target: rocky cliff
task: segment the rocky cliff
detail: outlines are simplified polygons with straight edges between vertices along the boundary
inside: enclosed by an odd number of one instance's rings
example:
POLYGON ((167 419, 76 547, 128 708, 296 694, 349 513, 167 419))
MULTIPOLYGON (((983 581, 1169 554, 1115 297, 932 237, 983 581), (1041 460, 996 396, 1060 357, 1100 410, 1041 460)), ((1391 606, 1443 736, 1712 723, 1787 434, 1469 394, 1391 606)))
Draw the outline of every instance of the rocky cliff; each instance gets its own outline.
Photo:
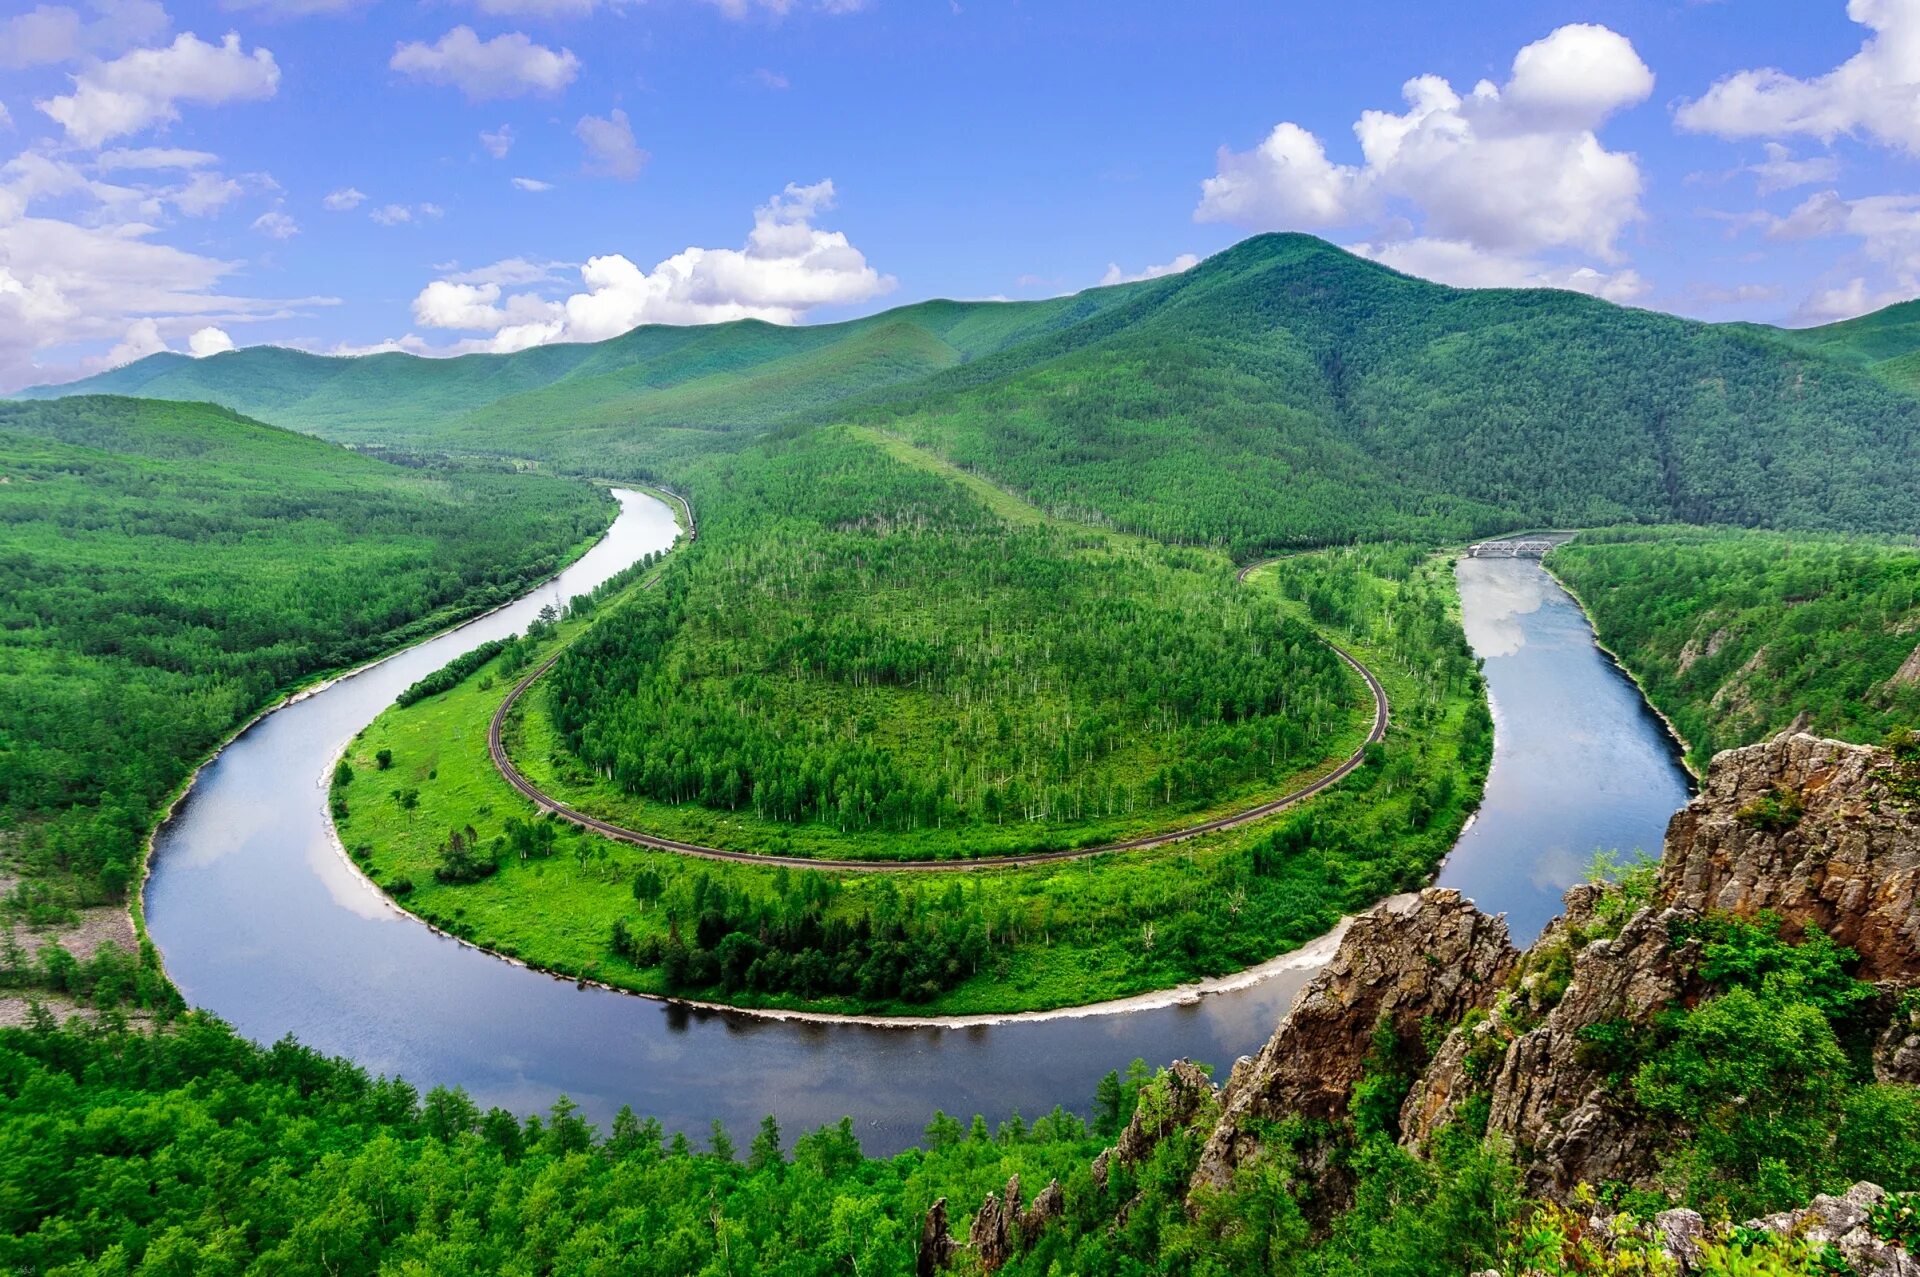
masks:
MULTIPOLYGON (((1395 1125, 1403 1146, 1423 1153, 1443 1127, 1467 1113, 1511 1146, 1532 1192, 1551 1201, 1578 1203, 1580 1186, 1612 1183, 1657 1190, 1661 1154, 1688 1135, 1639 1111, 1619 1084, 1605 1044, 1650 1032, 1664 1011, 1692 1006, 1709 991, 1701 974, 1699 924, 1712 915, 1777 915, 1787 936, 1813 925, 1859 954, 1857 976, 1878 985, 1880 997, 1866 1012, 1875 1042, 1875 1071, 1882 1080, 1920 1080, 1920 999, 1902 996, 1920 983, 1920 743, 1880 750, 1794 734, 1717 756, 1701 793, 1672 819, 1657 880, 1625 889, 1583 883, 1567 893, 1565 911, 1524 954, 1515 952, 1502 919, 1485 915, 1453 891, 1432 888, 1387 902, 1353 923, 1334 957, 1304 989, 1263 1050, 1238 1062, 1218 1096, 1202 1072, 1182 1061, 1094 1170, 1102 1186, 1110 1163, 1139 1163, 1175 1129, 1205 1138, 1187 1190, 1190 1208, 1233 1184, 1237 1171, 1266 1156, 1285 1157, 1323 1210, 1341 1203, 1340 1142, 1352 1134, 1357 1085, 1386 1074, 1407 1085, 1395 1125)), ((1755 1227, 1829 1233, 1849 1255, 1871 1252, 1855 1218, 1879 1189, 1865 1184, 1843 1198, 1819 1199, 1808 1216, 1753 1221, 1755 1227)), ((1858 1272, 1916 1272, 1902 1250, 1886 1264, 1868 1263, 1858 1272)), ((1665 1218, 1682 1242, 1692 1223, 1671 1211, 1665 1218)), ((991 1197, 980 1212, 994 1224, 1008 1208, 991 1197)))

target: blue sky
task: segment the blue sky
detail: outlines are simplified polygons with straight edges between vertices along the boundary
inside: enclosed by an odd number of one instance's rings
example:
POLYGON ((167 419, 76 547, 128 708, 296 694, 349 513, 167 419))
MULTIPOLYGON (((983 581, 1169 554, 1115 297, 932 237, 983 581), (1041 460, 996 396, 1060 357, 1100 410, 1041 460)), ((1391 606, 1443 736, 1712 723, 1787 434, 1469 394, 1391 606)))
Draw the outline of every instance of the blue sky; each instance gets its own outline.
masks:
POLYGON ((1037 298, 1182 264, 1263 229, 1307 229, 1416 273, 1464 284, 1548 283, 1705 318, 1807 324, 1920 294, 1920 0, 1476 0, 1471 4, 1004 3, 993 0, 75 0, 31 6, 11 0, 0 15, 0 390, 91 371, 162 347, 199 353, 264 341, 339 352, 394 345, 431 354, 603 337, 638 322, 695 322, 752 314, 784 322, 824 322, 930 296, 1037 298))

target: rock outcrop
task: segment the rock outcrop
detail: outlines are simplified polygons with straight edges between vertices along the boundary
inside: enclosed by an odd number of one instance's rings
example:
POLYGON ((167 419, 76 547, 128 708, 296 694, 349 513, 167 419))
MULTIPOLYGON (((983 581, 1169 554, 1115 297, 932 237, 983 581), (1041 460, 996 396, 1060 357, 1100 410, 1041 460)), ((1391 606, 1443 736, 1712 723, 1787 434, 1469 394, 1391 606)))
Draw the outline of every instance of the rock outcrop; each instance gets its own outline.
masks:
POLYGON ((1426 1063, 1425 1026, 1456 1023, 1469 1012, 1489 1007, 1517 958, 1503 920, 1482 914, 1453 890, 1431 888, 1387 903, 1353 922, 1330 964, 1303 989, 1286 1019, 1257 1058, 1236 1065, 1223 1098, 1223 1114, 1208 1140, 1191 1182, 1195 1189, 1227 1187, 1236 1170, 1261 1153, 1257 1128, 1264 1121, 1291 1117, 1331 1124, 1345 1118, 1353 1088, 1365 1069, 1379 1027, 1389 1030, 1406 1064, 1416 1068, 1426 1063))
POLYGON ((1218 1103, 1219 1093, 1205 1072, 1189 1060, 1176 1060, 1163 1079, 1157 1080, 1134 1112, 1115 1145, 1099 1154, 1091 1167, 1094 1180, 1104 1188, 1112 1166, 1133 1166, 1145 1161, 1162 1140, 1177 1130, 1189 1126, 1218 1103))
POLYGON ((991 1275, 1030 1248, 1041 1231, 1064 1215, 1065 1197, 1059 1182, 1054 1180, 1023 1210, 1021 1182, 1017 1174, 1009 1178, 1003 1195, 989 1191, 973 1218, 966 1244, 954 1241, 949 1231, 946 1198, 935 1200, 924 1218, 916 1266, 917 1277, 933 1277, 954 1263, 963 1251, 972 1251, 982 1272, 991 1275))
POLYGON ((1632 1111, 1622 1108, 1607 1081, 1607 1062, 1585 1035, 1596 1026, 1608 1025, 1631 1031, 1644 1027, 1665 1007, 1691 993, 1691 946, 1677 942, 1677 925, 1693 916, 1684 910, 1642 910, 1614 936, 1587 940, 1599 889, 1584 884, 1567 893, 1568 912, 1553 923, 1523 959, 1518 980, 1487 1019, 1454 1028, 1402 1106, 1402 1142, 1423 1149, 1435 1131, 1451 1119, 1458 1100, 1483 1089, 1488 1095, 1488 1129, 1527 1154, 1531 1189, 1559 1197, 1581 1182, 1642 1181, 1653 1172, 1658 1133, 1645 1131, 1632 1111))
POLYGON ((1810 922, 1861 955, 1860 978, 1920 983, 1920 804, 1904 798, 1895 789, 1915 765, 1895 759, 1888 751, 1796 734, 1716 756, 1702 791, 1670 824, 1661 878, 1663 898, 1675 907, 1749 915, 1770 909, 1796 930, 1810 922))

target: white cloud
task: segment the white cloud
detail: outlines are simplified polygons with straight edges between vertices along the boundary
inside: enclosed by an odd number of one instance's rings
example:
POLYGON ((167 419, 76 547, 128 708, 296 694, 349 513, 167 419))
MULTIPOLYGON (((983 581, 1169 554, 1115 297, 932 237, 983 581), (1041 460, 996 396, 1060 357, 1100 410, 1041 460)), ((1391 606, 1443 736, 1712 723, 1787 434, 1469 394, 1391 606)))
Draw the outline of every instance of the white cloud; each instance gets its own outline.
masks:
POLYGON ((1349 250, 1407 274, 1462 288, 1557 288, 1589 294, 1622 304, 1643 297, 1651 287, 1639 273, 1629 268, 1606 272, 1587 266, 1561 266, 1544 263, 1534 258, 1491 252, 1464 241, 1425 237, 1348 245, 1349 250))
POLYGON ((1146 281, 1184 272, 1197 265, 1200 260, 1196 254, 1186 253, 1177 256, 1168 263, 1148 266, 1138 273, 1125 273, 1117 263, 1110 263, 1100 282, 1103 287, 1126 283, 1146 281))
POLYGON ((1838 176, 1840 168, 1838 159, 1832 156, 1794 157, 1790 149, 1778 143, 1770 142, 1765 145, 1766 160, 1750 166, 1747 171, 1757 176, 1758 193, 1762 196, 1814 183, 1834 181, 1838 176))
POLYGON ((199 217, 211 215, 243 192, 240 183, 215 172, 196 172, 187 183, 172 195, 172 200, 181 211, 189 216, 199 217))
POLYGON ((1422 75, 1405 83, 1405 112, 1366 110, 1354 126, 1362 163, 1335 162, 1320 139, 1295 123, 1282 122, 1251 152, 1220 151, 1216 175, 1205 180, 1195 218, 1267 230, 1371 226, 1379 239, 1430 241, 1400 254, 1407 261, 1456 261, 1461 251, 1488 254, 1498 259, 1488 268, 1505 278, 1529 255, 1552 249, 1589 253, 1610 264, 1619 261, 1618 237, 1641 216, 1641 173, 1634 155, 1606 150, 1596 132, 1612 115, 1649 97, 1654 77, 1626 38, 1600 25, 1566 25, 1519 51, 1504 86, 1482 80, 1463 96, 1440 76, 1422 75))
POLYGON ((1806 135, 1829 141, 1839 136, 1856 134, 1920 155, 1920 4, 1913 0, 1848 0, 1847 16, 1874 32, 1853 57, 1825 74, 1803 80, 1776 68, 1742 70, 1715 83, 1701 98, 1681 104, 1675 118, 1680 128, 1730 138, 1806 135))
POLYGON ((252 229, 270 238, 283 241, 291 238, 299 233, 299 228, 294 218, 280 210, 272 210, 258 216, 252 224, 252 229))
POLYGON ((691 324, 753 318, 784 324, 798 323, 815 307, 864 301, 888 292, 896 281, 874 270, 843 233, 820 230, 812 222, 834 206, 834 190, 830 180, 808 186, 790 185, 757 211, 744 249, 687 248, 645 272, 622 254, 590 258, 580 270, 584 290, 555 301, 533 292, 506 294, 503 284, 546 268, 513 259, 482 271, 433 281, 414 300, 414 318, 423 326, 489 334, 459 343, 454 349, 508 351, 551 342, 603 340, 645 323, 691 324))
POLYGON ((1902 290, 1875 290, 1861 277, 1855 277, 1838 286, 1814 291, 1799 308, 1797 318, 1806 323, 1828 323, 1857 317, 1912 298, 1913 293, 1902 290))
POLYGON ((1847 317, 1920 295, 1920 195, 1883 195, 1849 199, 1830 189, 1812 194, 1783 217, 1760 212, 1742 220, 1762 228, 1767 238, 1777 242, 1798 242, 1839 237, 1855 240, 1860 259, 1851 264, 1872 263, 1872 272, 1863 272, 1839 287, 1817 291, 1801 307, 1802 318, 1818 321, 1847 317))
POLYGON ((335 212, 350 211, 356 208, 367 198, 365 194, 353 186, 334 190, 323 198, 322 205, 325 210, 335 212))
POLYGON ((569 49, 554 50, 535 42, 522 32, 511 32, 482 42, 471 27, 456 26, 433 45, 415 42, 398 45, 389 65, 392 69, 429 83, 456 86, 473 101, 559 92, 577 76, 581 62, 569 49))
POLYGON ((0 102, 0 128, 4 128, 10 130, 14 127, 12 118, 10 112, 3 102, 0 102))
POLYGON ((625 111, 615 107, 606 118, 585 115, 576 123, 575 132, 585 148, 588 157, 583 167, 587 173, 625 180, 636 178, 650 155, 638 146, 625 111))
POLYGON ((112 55, 164 37, 171 23, 160 0, 92 0, 89 7, 100 16, 88 21, 76 7, 42 4, 0 22, 0 68, 19 69, 112 55))
POLYGON ((173 148, 123 148, 104 151, 95 157, 94 163, 100 171, 132 170, 191 169, 207 167, 217 162, 217 156, 207 152, 173 148))
POLYGON ((216 326, 208 326, 192 332, 188 342, 188 354, 197 359, 233 350, 236 346, 230 335, 224 330, 216 326))
POLYGON ((140 318, 129 325, 123 339, 111 349, 106 357, 107 367, 117 367, 168 350, 167 342, 160 335, 157 322, 151 318, 140 318))
POLYGON ((542 180, 525 177, 513 177, 510 183, 519 190, 530 192, 545 192, 554 189, 553 184, 542 180))
POLYGON ((482 267, 469 270, 459 270, 456 263, 445 263, 434 268, 446 272, 441 278, 446 282, 462 284, 492 284, 515 286, 549 282, 558 279, 560 270, 570 268, 568 263, 556 261, 538 262, 516 257, 501 260, 482 267))
POLYGON ((790 80, 786 75, 764 68, 757 68, 747 77, 752 83, 769 90, 782 91, 790 87, 790 80))
POLYGON ((0 391, 99 369, 113 346, 119 359, 149 352, 168 338, 179 340, 210 324, 229 325, 290 316, 302 307, 331 304, 329 297, 284 301, 222 293, 221 286, 241 265, 155 242, 155 221, 169 192, 148 193, 89 180, 77 167, 28 153, 0 167, 0 391), (42 201, 93 200, 79 221, 41 215, 36 206, 42 201))
POLYGON ((106 140, 179 119, 178 103, 215 104, 272 97, 277 90, 279 70, 271 52, 263 48, 244 53, 237 34, 228 34, 220 45, 205 43, 187 32, 165 47, 134 50, 116 59, 87 66, 73 76, 74 93, 36 101, 37 108, 64 127, 69 140, 81 146, 96 147, 106 140))
POLYGON ((497 131, 489 132, 483 130, 479 136, 483 145, 495 159, 505 158, 514 143, 514 131, 510 125, 504 123, 497 131))
POLYGON ((371 210, 369 216, 375 222, 384 226, 392 226, 440 218, 444 215, 444 209, 434 203, 421 203, 413 206, 397 203, 390 203, 371 210))

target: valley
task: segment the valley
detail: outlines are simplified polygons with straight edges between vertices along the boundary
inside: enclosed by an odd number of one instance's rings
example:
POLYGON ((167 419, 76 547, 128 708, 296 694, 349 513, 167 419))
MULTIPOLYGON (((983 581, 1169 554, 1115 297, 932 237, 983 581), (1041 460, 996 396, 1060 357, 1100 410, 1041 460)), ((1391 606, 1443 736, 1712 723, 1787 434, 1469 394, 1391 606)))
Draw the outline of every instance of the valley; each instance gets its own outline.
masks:
MULTIPOLYGON (((735 1195, 744 1250, 770 1258, 808 1215, 866 1212, 821 1262, 1075 1264, 1117 1273, 1197 1246, 1234 1271, 1283 1236, 1353 1258, 1451 1195, 1548 1220, 1563 1188, 1519 1179, 1534 1151, 1477 1141, 1488 1113, 1470 1107, 1438 1136, 1396 1114, 1449 1030, 1530 1042, 1564 969, 1652 900, 1645 864, 1689 786, 1661 722, 1596 645, 1596 632, 1692 745, 1692 763, 1798 724, 1906 749, 1905 663, 1919 401, 1847 343, 1695 323, 1552 292, 1443 289, 1300 236, 1258 236, 1178 275, 1037 303, 924 303, 841 325, 642 327, 612 341, 441 361, 248 349, 188 362, 155 355, 79 385, 151 396, 0 404, 8 554, 45 587, 9 600, 25 732, 0 736, 11 859, 6 976, 28 1028, 0 1031, 0 1104, 55 1113, 72 1161, 74 1132, 227 1074, 249 1138, 298 1161, 331 1140, 382 1194, 438 1178, 444 1157, 534 1207, 536 1166, 584 1184, 552 1255, 605 1249, 610 1193, 735 1195), (1538 949, 1534 985, 1354 1034, 1327 1067, 1350 1084, 1313 1116, 1243 1064, 1220 1095, 1191 1064, 1249 1057, 1407 918, 1429 923, 1436 875, 1538 949), (935 1198, 972 1203, 1017 1174, 1053 1181, 1043 1214, 997 1226, 989 1198, 955 1251, 935 1198), (61 958, 69 915, 126 898, 142 940, 129 957, 61 958), (1469 539, 1542 525, 1587 529, 1538 563, 1458 559, 1469 539), (152 682, 150 744, 83 709, 152 682), (314 1145, 257 1126, 291 1091, 330 1135, 314 1145), (193 583, 180 551, 231 543, 225 579, 193 583), (1551 922, 1566 888, 1609 921, 1551 922), (732 1140, 766 1119, 744 1163, 732 1140)), ((1721 1009, 1580 1039, 1642 1089, 1604 1103, 1721 1141, 1651 1154, 1622 1173, 1609 1207, 1650 1210, 1658 1190, 1719 1215, 1794 1205, 1855 1175, 1909 1173, 1908 1092, 1861 1063, 1860 1034, 1897 1032, 1890 1017, 1705 969, 1693 992, 1721 1009), (1819 1121, 1853 1114, 1791 1174, 1768 1171, 1688 1072, 1707 1032, 1750 1044, 1781 1024, 1855 1052, 1819 1121)), ((312 1222, 365 1197, 324 1171, 284 1215, 206 1190, 259 1223, 255 1252, 307 1258, 360 1225, 312 1222)), ((1819 793, 1800 773, 1762 794, 1744 785, 1730 826, 1784 837, 1819 793)), ((47 1155, 8 1134, 21 1220, 70 1215, 78 1180, 28 1187, 47 1155)), ((455 1244, 417 1203, 363 1234, 370 1254, 455 1244)), ((45 1234, 0 1250, 7 1263, 96 1253, 105 1244, 45 1234)), ((497 1218, 457 1262, 504 1266, 521 1245, 497 1218)), ((1512 1243, 1496 1213, 1461 1226, 1484 1257, 1512 1243)), ((685 1245, 686 1272, 735 1244, 717 1225, 685 1245)), ((195 1227, 177 1242, 202 1265, 220 1242, 195 1227)), ((150 1147, 192 1148, 191 1121, 150 1147)))

